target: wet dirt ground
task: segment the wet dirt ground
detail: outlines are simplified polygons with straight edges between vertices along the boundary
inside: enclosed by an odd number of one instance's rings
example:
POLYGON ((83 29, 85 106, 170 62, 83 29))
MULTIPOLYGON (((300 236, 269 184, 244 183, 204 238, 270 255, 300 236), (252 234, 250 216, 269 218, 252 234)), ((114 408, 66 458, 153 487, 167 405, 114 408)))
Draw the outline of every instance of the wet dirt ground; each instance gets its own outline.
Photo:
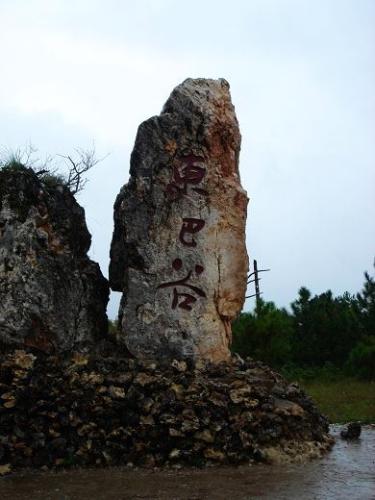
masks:
POLYGON ((322 459, 303 464, 278 466, 263 465, 211 468, 202 470, 190 469, 155 471, 136 470, 121 468, 75 470, 54 473, 48 472, 24 472, 5 477, 0 480, 0 500, 105 500, 140 499, 171 500, 175 499, 194 500, 214 499, 221 500, 254 499, 253 498, 285 500, 335 499, 346 500, 375 500, 375 426, 363 426, 361 438, 357 441, 347 442, 339 439, 340 426, 333 426, 331 430, 337 441, 332 451, 322 459))

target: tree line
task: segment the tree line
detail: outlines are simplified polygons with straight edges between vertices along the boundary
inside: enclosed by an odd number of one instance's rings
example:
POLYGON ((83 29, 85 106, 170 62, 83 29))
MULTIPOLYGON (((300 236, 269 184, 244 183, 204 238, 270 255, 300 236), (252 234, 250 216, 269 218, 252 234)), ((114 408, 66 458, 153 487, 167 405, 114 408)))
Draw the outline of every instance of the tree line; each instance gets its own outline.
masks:
POLYGON ((347 292, 335 298, 330 290, 318 295, 313 296, 307 288, 303 287, 299 290, 298 297, 291 305, 291 312, 284 308, 279 308, 272 302, 258 300, 253 312, 244 312, 233 322, 233 339, 232 350, 243 357, 250 356, 288 373, 298 370, 331 369, 353 376, 366 379, 375 379, 375 279, 366 272, 362 290, 353 296, 347 292))

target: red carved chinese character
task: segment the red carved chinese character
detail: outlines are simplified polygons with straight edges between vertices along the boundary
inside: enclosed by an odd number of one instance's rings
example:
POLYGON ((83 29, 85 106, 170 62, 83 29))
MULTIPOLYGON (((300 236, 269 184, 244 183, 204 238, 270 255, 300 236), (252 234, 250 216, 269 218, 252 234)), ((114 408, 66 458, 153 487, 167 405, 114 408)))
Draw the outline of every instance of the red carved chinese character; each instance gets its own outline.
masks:
MULTIPOLYGON (((206 168, 198 165, 204 162, 204 158, 191 154, 182 158, 180 165, 174 165, 173 170, 173 177, 171 182, 167 186, 166 192, 168 197, 172 200, 176 200, 181 196, 187 194, 187 186, 192 185, 196 186, 202 181, 206 173, 206 168)), ((197 187, 193 187, 192 189, 200 194, 207 195, 207 191, 197 187)))
POLYGON ((183 223, 180 231, 179 238, 182 243, 187 246, 194 247, 196 246, 196 241, 192 238, 186 241, 185 236, 187 234, 193 234, 198 232, 205 226, 205 221, 200 219, 192 218, 183 218, 183 223))
MULTIPOLYGON (((190 293, 184 292, 179 292, 177 287, 183 287, 187 288, 192 291, 197 295, 201 297, 206 297, 205 292, 199 288, 189 283, 188 282, 192 275, 193 271, 190 270, 186 276, 187 277, 175 281, 164 283, 158 286, 158 289, 165 288, 173 287, 173 294, 172 309, 175 309, 177 307, 190 311, 192 310, 192 303, 196 302, 197 298, 190 293)), ((181 269, 183 264, 181 259, 177 258, 172 263, 173 269, 177 271, 181 269)), ((195 272, 198 276, 204 271, 204 267, 197 264, 195 267, 195 272)))

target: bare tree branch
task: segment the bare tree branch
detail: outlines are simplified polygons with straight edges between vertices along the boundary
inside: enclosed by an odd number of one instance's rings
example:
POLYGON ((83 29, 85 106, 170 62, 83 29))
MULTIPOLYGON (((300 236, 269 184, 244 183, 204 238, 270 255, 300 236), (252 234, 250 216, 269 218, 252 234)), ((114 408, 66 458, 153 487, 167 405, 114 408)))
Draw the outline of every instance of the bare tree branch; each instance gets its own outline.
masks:
POLYGON ((96 153, 94 145, 91 149, 87 150, 79 148, 75 148, 76 156, 74 159, 71 155, 56 155, 64 159, 69 169, 68 175, 66 181, 66 185, 73 194, 77 194, 83 189, 87 182, 87 178, 83 175, 100 162, 104 160, 108 155, 101 158, 96 158, 96 153))
POLYGON ((97 159, 94 144, 90 149, 76 148, 74 155, 56 155, 64 160, 65 166, 68 170, 67 174, 60 172, 58 168, 53 168, 53 157, 49 156, 43 161, 36 157, 37 150, 30 142, 26 147, 13 150, 6 148, 0 148, 0 169, 11 164, 19 164, 33 169, 36 175, 43 181, 50 179, 54 179, 54 181, 69 188, 73 195, 81 192, 87 182, 86 173, 97 164, 105 159, 108 155, 97 159))

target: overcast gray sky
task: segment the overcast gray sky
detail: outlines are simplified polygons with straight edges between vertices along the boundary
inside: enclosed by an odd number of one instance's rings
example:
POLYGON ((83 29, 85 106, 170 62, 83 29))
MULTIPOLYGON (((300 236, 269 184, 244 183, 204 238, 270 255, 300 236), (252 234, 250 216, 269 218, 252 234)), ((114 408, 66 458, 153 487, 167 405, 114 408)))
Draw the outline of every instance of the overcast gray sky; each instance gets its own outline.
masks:
MULTIPOLYGON (((30 142, 39 149, 39 156, 71 153, 75 147, 89 148, 95 141, 98 156, 111 154, 91 172, 90 181, 78 201, 85 207, 88 225, 94 239, 89 255, 100 263, 103 273, 107 274, 112 227, 112 205, 121 185, 128 179, 129 159, 139 122, 159 113, 172 88, 188 77, 226 78, 229 82, 243 137, 240 165, 242 181, 250 197, 247 231, 247 244, 251 259, 257 258, 260 266, 273 269, 264 275, 261 284, 265 299, 286 307, 294 299, 300 286, 305 285, 315 294, 331 288, 335 294, 358 291, 362 287, 364 270, 371 270, 375 251, 375 0, 190 0, 186 2, 174 0, 0 0, 0 114, 0 146, 10 148, 24 147, 30 142)), ((117 312, 118 294, 114 294, 109 307, 109 317, 114 318, 117 312)), ((251 298, 244 308, 254 307, 251 298)))

